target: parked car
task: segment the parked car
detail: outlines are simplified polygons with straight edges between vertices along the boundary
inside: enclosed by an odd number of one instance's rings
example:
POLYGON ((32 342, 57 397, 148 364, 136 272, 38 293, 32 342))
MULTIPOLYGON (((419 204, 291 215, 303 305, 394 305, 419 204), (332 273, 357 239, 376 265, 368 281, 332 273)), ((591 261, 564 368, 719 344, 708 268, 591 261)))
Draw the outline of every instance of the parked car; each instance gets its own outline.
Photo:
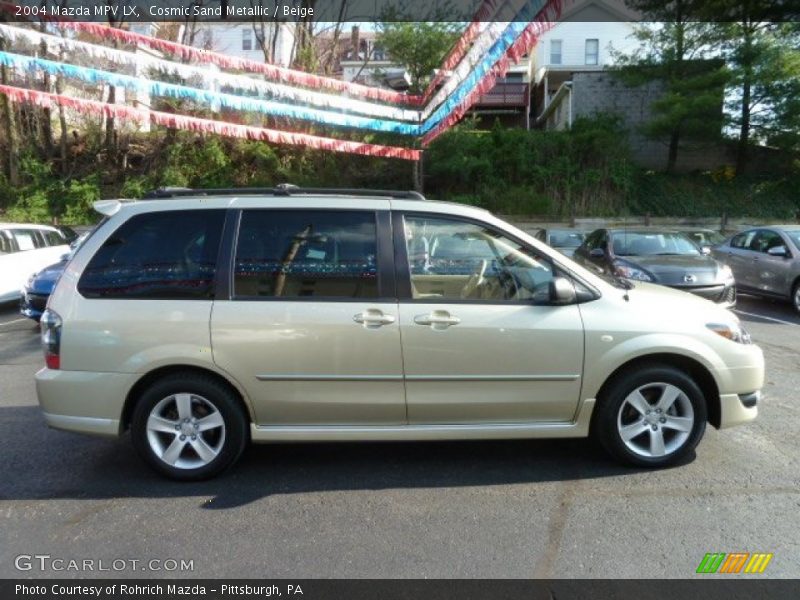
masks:
POLYGON ((572 256, 574 252, 583 242, 586 236, 585 232, 577 229, 570 229, 560 228, 558 229, 541 229, 535 234, 535 238, 547 244, 567 256, 572 256))
POLYGON ((16 300, 20 297, 23 286, 31 274, 59 260, 61 256, 69 251, 69 247, 62 233, 53 227, 43 225, 0 223, 0 303, 16 300))
POLYGON ((673 229, 682 233, 688 237, 698 245, 701 249, 714 247, 724 242, 726 238, 721 232, 712 229, 695 227, 678 227, 673 229))
POLYGON ((48 424, 59 429, 111 436, 130 430, 133 444, 147 463, 166 476, 186 480, 211 477, 235 462, 248 442, 596 437, 611 454, 629 464, 659 468, 684 459, 701 439, 707 422, 721 429, 755 419, 764 378, 764 359, 733 313, 691 295, 642 282, 623 286, 595 275, 531 236, 476 207, 426 200, 414 192, 339 191, 278 188, 257 190, 164 191, 157 200, 95 203, 108 218, 75 254, 58 281, 40 323, 46 366, 35 375, 38 398, 48 424))
POLYGON ((741 291, 766 297, 787 300, 791 302, 796 311, 800 312, 800 225, 777 225, 750 229, 734 235, 727 241, 712 250, 714 256, 730 265, 741 291))
POLYGON ((59 261, 46 267, 37 273, 32 274, 23 288, 20 300, 20 314, 38 322, 46 306, 49 297, 58 279, 65 268, 67 263, 78 247, 88 236, 90 232, 86 232, 74 240, 70 245, 70 252, 62 256, 59 261))
POLYGON ((635 230, 627 229, 598 229, 591 233, 575 253, 574 258, 579 262, 605 275, 639 281, 657 283, 697 295, 728 308, 734 306, 736 301, 736 286, 734 276, 729 267, 705 253, 693 242, 683 234, 675 231, 648 229, 635 230))

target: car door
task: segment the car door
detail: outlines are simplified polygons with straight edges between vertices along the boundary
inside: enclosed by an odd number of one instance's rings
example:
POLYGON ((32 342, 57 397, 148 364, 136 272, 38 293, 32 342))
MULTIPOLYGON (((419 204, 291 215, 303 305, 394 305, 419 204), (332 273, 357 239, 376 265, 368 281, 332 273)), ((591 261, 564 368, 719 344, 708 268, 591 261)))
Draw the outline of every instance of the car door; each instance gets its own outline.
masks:
POLYGON ((211 324, 214 362, 239 380, 252 402, 258 425, 367 425, 406 424, 406 415, 397 302, 395 294, 388 201, 361 201, 362 210, 331 210, 322 202, 315 208, 243 209, 233 250, 229 297, 214 302, 211 324))
POLYGON ((584 345, 582 322, 577 305, 549 306, 547 291, 556 271, 548 257, 483 223, 434 214, 408 213, 394 217, 398 272, 399 307, 409 424, 459 424, 570 421, 575 414, 580 392, 584 345))
POLYGON ((756 288, 766 293, 784 296, 789 294, 792 259, 792 255, 789 249, 790 245, 776 230, 763 229, 758 231, 753 243, 753 249, 759 250, 753 253, 753 275, 756 288), (770 255, 769 251, 774 248, 784 248, 787 253, 783 256, 770 255))
POLYGON ((717 258, 727 264, 733 271, 737 286, 744 288, 757 288, 753 258, 755 254, 752 245, 758 230, 749 230, 733 236, 729 242, 714 253, 717 258))

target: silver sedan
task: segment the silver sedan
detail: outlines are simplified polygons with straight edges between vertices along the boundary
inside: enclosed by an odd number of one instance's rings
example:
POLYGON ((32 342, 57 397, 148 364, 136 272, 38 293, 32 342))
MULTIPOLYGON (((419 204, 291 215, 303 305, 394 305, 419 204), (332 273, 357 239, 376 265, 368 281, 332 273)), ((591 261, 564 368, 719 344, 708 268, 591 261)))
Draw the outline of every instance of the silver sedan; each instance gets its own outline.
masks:
POLYGON ((795 308, 800 313, 800 225, 777 225, 750 229, 737 234, 722 244, 712 249, 713 256, 731 266, 740 291, 766 297, 790 300, 795 308))

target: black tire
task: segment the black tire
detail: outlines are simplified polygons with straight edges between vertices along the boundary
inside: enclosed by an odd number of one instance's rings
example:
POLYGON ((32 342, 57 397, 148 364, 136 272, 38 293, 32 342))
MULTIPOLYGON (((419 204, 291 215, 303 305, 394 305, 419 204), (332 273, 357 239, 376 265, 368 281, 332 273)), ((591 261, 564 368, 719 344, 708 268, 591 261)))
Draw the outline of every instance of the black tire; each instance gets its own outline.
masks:
POLYGON ((796 312, 800 313, 800 278, 795 283, 792 289, 791 302, 796 312))
MULTIPOLYGON (((171 479, 183 481, 196 481, 214 477, 231 466, 238 460, 248 441, 248 420, 237 396, 229 387, 210 376, 197 373, 185 372, 166 376, 149 386, 141 395, 136 402, 131 421, 131 433, 133 445, 142 458, 157 471, 171 479), (224 425, 192 437, 185 435, 181 437, 176 433, 148 432, 148 421, 154 409, 162 403, 166 411, 173 410, 168 399, 178 394, 191 394, 190 404, 192 412, 209 415, 216 408, 224 425), (179 455, 186 464, 182 466, 174 466, 165 462, 152 446, 150 435, 155 435, 166 447, 171 439, 186 439, 179 455), (202 438, 218 448, 216 457, 204 464, 193 465, 192 462, 202 463, 203 459, 193 448, 195 436, 202 438), (215 436, 215 438, 203 438, 203 436, 215 436)), ((173 409, 177 412, 177 401, 173 409)))
POLYGON ((609 453, 621 462, 638 467, 661 468, 681 462, 697 445, 704 434, 707 420, 707 405, 702 392, 697 384, 688 374, 671 366, 659 364, 650 364, 626 370, 618 374, 606 387, 599 398, 592 421, 592 434, 609 453), (673 391, 676 387, 681 393, 666 412, 659 412, 658 401, 667 390, 673 391), (649 412, 638 410, 626 399, 637 390, 646 399, 649 412), (664 455, 649 455, 641 454, 653 452, 653 438, 660 435, 664 451, 664 455), (643 430, 626 443, 620 430, 622 426, 629 426, 631 432, 643 430), (678 431, 673 428, 675 423, 680 423, 689 431, 678 431), (693 421, 689 430, 687 419, 691 414, 693 421))

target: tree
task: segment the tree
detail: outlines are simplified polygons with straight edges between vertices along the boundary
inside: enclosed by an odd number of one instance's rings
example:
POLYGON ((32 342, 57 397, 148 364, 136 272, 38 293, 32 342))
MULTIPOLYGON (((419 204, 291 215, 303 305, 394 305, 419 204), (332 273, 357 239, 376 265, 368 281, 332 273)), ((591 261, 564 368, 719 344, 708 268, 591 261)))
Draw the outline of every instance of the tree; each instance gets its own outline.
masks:
POLYGON ((725 56, 731 75, 731 91, 727 104, 731 124, 737 129, 736 175, 744 173, 747 167, 749 147, 753 139, 765 141, 771 138, 787 139, 793 132, 797 135, 796 112, 800 73, 800 29, 796 21, 792 21, 788 4, 771 0, 711 0, 706 9, 708 16, 723 20, 718 27, 717 49, 725 56))
POLYGON ((637 86, 656 82, 663 87, 663 96, 651 105, 655 117, 644 126, 645 133, 652 138, 667 138, 669 144, 666 171, 671 172, 675 170, 681 139, 705 140, 718 138, 721 134, 723 119, 722 106, 724 85, 727 77, 723 62, 716 60, 709 60, 711 45, 715 38, 716 24, 699 20, 704 0, 675 0, 665 3, 661 0, 631 0, 630 6, 642 13, 646 23, 637 27, 635 35, 641 45, 630 54, 616 54, 619 76, 627 84, 637 86))
POLYGON ((440 66, 447 51, 452 47, 459 35, 459 24, 450 22, 404 22, 387 20, 378 24, 378 33, 377 40, 391 59, 407 68, 411 80, 409 93, 419 93, 423 91, 435 69, 440 66))

